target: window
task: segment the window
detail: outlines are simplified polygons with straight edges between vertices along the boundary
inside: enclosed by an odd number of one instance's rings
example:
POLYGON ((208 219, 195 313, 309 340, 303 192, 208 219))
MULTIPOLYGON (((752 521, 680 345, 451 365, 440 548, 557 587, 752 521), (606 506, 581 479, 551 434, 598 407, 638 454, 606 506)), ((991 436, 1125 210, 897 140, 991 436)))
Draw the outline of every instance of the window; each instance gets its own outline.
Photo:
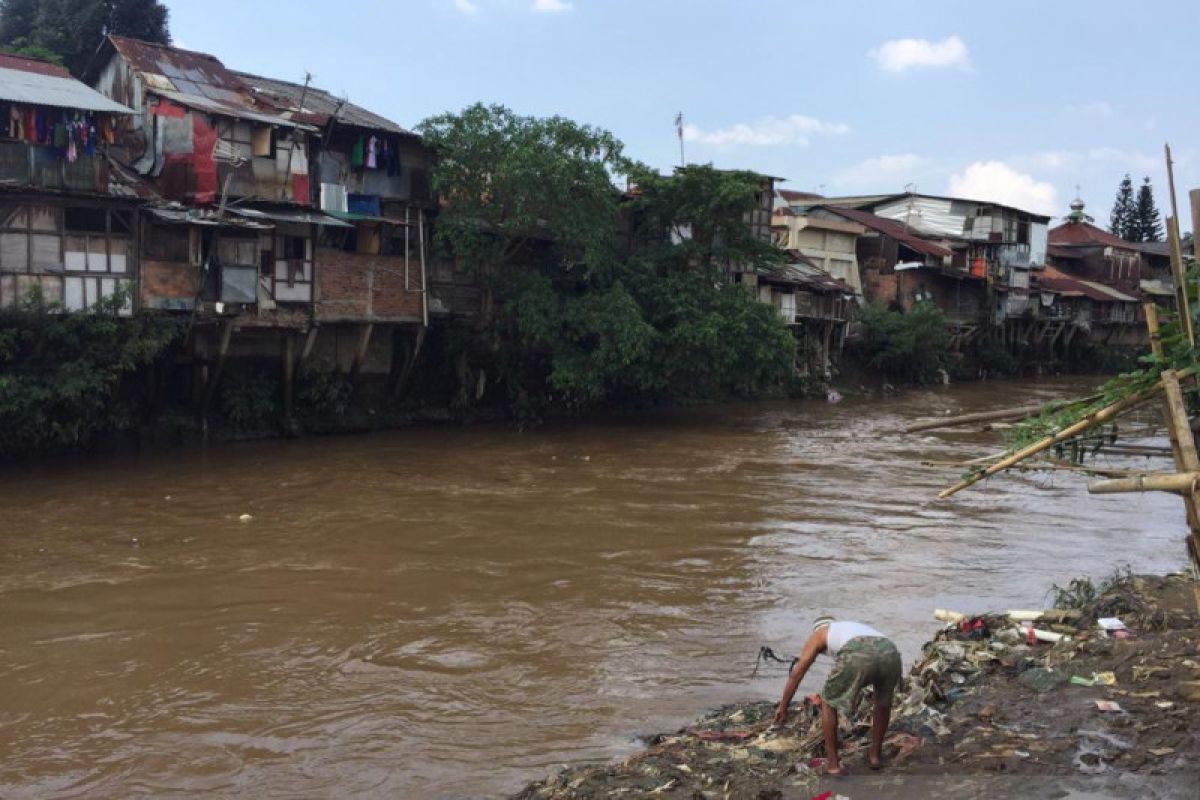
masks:
POLYGON ((218 126, 218 133, 221 143, 231 159, 248 161, 254 153, 252 127, 250 123, 240 120, 222 119, 218 126))
POLYGON ((132 248, 132 237, 128 232, 128 218, 113 225, 113 213, 106 209, 86 206, 67 206, 64 210, 63 262, 67 272, 109 273, 124 274, 129 271, 129 259, 132 248), (112 230, 123 226, 127 229, 125 233, 112 230))
POLYGON ((290 231, 285 228, 278 229, 275 238, 275 266, 270 288, 276 300, 283 302, 311 302, 313 281, 312 240, 308 235, 301 235, 300 231, 308 230, 301 226, 291 226, 294 230, 290 231))
POLYGON ((34 273, 61 272, 63 268, 62 241, 60 230, 60 210, 52 206, 29 204, 3 207, 0 211, 0 272, 34 273))

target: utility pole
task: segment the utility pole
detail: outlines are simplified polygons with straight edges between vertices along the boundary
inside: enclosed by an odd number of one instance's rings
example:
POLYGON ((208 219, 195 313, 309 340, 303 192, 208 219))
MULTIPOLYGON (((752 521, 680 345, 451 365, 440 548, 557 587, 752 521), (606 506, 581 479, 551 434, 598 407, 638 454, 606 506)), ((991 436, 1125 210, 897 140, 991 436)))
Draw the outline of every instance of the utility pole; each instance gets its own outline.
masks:
POLYGON ((684 147, 684 137, 683 116, 682 112, 678 112, 675 118, 675 124, 679 141, 680 153, 680 164, 681 168, 686 166, 684 147))

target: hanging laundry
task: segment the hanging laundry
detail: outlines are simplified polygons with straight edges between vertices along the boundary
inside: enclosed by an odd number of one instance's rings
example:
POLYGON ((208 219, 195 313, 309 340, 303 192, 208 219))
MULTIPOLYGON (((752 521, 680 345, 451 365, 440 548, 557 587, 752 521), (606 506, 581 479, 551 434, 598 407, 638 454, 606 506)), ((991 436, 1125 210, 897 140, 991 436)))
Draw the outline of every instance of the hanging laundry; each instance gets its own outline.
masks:
POLYGON ((19 140, 24 138, 24 127, 21 113, 18 108, 14 107, 10 109, 9 118, 9 133, 10 137, 19 140))
POLYGON ((352 149, 350 162, 352 167, 361 168, 364 163, 364 137, 360 135, 356 140, 352 149))
POLYGON ((377 161, 378 139, 372 135, 367 139, 366 146, 366 167, 370 169, 377 169, 377 161))
POLYGON ((35 111, 35 126, 37 141, 40 144, 49 144, 51 132, 49 129, 47 115, 45 111, 39 109, 35 111))

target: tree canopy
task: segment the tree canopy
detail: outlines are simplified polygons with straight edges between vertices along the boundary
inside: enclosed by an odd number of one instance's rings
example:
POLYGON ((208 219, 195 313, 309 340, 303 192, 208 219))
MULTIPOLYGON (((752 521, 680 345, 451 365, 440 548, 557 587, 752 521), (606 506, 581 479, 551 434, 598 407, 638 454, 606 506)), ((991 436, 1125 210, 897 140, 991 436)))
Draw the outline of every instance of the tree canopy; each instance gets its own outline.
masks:
POLYGON ((65 66, 75 75, 81 75, 105 36, 111 33, 169 45, 168 8, 156 0, 0 0, 0 48, 10 52, 46 59, 65 66))
POLYGON ((1122 239, 1133 241, 1131 237, 1135 235, 1137 224, 1135 199, 1130 175, 1126 174, 1119 186, 1110 217, 1109 232, 1122 239))
POLYGON ((1163 240, 1164 232, 1161 217, 1154 200, 1150 177, 1145 177, 1142 184, 1139 188, 1135 209, 1136 228, 1134 241, 1143 242, 1155 242, 1163 240))
POLYGON ((546 411, 737 393, 756 394, 780 389, 792 375, 795 341, 773 308, 729 280, 727 269, 776 269, 782 256, 769 243, 752 238, 744 219, 762 189, 762 177, 697 165, 664 177, 624 157, 622 145, 609 132, 563 119, 521 116, 502 106, 474 105, 457 114, 444 114, 425 121, 419 129, 437 153, 432 183, 447 205, 439 216, 437 242, 480 277, 484 294, 481 330, 470 345, 477 361, 498 372, 491 384, 502 388, 515 414, 537 417, 546 411), (623 177, 632 188, 623 191, 617 184, 623 177))

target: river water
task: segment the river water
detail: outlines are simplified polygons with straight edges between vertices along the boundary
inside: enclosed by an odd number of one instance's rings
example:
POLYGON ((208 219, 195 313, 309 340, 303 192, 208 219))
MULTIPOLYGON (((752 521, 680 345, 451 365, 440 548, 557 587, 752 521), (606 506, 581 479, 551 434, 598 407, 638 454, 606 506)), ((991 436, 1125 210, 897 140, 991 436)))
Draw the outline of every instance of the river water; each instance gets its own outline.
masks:
POLYGON ((921 466, 920 460, 974 457, 999 449, 996 433, 899 434, 904 423, 929 414, 966 413, 1084 391, 1090 382, 1058 380, 954 386, 883 400, 728 405, 621 416, 518 433, 505 428, 434 429, 54 463, 3 473, 0 488, 0 797, 295 796, 492 797, 514 790, 564 763, 620 757, 636 749, 638 733, 672 729, 723 702, 776 697, 783 684, 781 666, 749 676, 760 644, 794 652, 818 612, 858 617, 894 635, 908 659, 931 634, 934 607, 980 610, 1039 604, 1050 584, 1128 564, 1135 570, 1168 571, 1185 566, 1183 505, 1167 495, 1087 496, 1080 477, 1064 473, 1003 477, 942 504, 931 499, 959 470, 921 466))

